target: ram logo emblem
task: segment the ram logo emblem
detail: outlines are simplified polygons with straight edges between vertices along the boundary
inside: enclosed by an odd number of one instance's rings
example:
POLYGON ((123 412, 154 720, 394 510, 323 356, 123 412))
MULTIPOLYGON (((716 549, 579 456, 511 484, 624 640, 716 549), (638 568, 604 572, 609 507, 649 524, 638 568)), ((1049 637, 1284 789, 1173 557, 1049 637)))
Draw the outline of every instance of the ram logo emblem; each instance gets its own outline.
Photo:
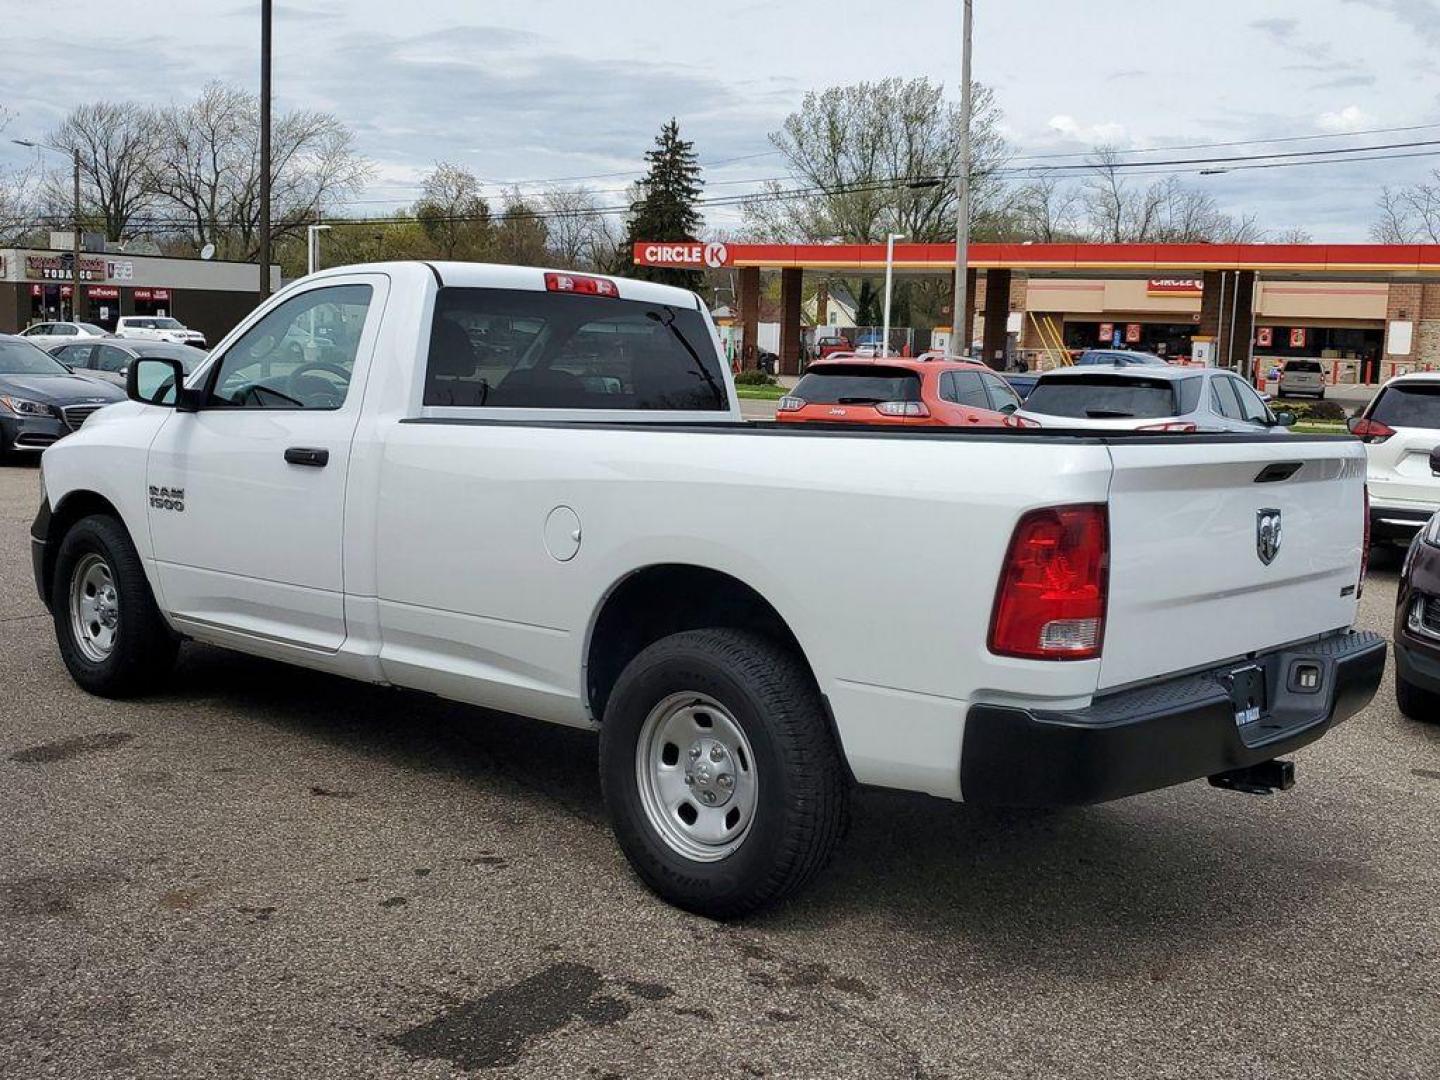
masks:
POLYGON ((1270 508, 1257 511, 1256 534, 1256 548, 1259 559, 1265 565, 1270 565, 1278 554, 1282 541, 1282 515, 1279 509, 1270 508))

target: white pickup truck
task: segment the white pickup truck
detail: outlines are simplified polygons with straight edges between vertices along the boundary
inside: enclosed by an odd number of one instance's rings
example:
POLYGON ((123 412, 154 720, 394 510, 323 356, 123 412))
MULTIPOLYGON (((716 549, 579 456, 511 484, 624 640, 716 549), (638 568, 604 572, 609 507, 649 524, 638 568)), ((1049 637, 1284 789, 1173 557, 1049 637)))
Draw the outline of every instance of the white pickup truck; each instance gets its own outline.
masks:
POLYGON ((97 695, 136 694, 164 679, 183 638, 599 732, 603 792, 619 843, 642 878, 670 902, 719 917, 752 911, 796 889, 824 863, 841 836, 855 782, 983 804, 1052 805, 1102 801, 1199 778, 1246 791, 1288 787, 1291 768, 1276 757, 1309 743, 1369 701, 1381 676, 1386 644, 1375 634, 1350 632, 1363 575, 1365 460, 1351 438, 802 426, 743 422, 712 323, 695 294, 655 284, 495 265, 403 263, 333 269, 292 284, 239 325, 188 380, 173 361, 141 359, 129 368, 129 400, 106 409, 43 455, 43 503, 33 529, 34 570, 70 674, 97 695), (285 347, 299 333, 328 342, 314 358, 285 347))

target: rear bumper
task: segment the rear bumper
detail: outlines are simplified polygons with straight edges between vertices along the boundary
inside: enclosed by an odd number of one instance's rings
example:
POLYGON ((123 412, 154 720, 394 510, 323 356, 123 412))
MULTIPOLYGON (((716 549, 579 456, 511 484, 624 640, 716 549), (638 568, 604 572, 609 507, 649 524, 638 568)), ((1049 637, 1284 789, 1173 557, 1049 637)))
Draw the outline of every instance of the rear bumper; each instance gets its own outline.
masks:
POLYGON ((1386 656, 1386 640, 1370 631, 1338 634, 1209 670, 1097 698, 1089 708, 1060 713, 984 704, 972 705, 966 717, 961 763, 961 797, 968 803, 1019 806, 1081 805, 1107 801, 1262 763, 1307 745, 1369 703, 1379 685, 1386 656), (1250 663, 1263 670, 1270 709, 1256 721, 1238 726, 1235 706, 1221 678, 1250 663), (1299 663, 1319 666, 1320 681, 1313 691, 1293 690, 1290 679, 1299 663))
POLYGON ((1373 542, 1390 541, 1409 541, 1429 520, 1436 511, 1435 507, 1412 508, 1377 505, 1372 502, 1370 513, 1371 536, 1373 542))

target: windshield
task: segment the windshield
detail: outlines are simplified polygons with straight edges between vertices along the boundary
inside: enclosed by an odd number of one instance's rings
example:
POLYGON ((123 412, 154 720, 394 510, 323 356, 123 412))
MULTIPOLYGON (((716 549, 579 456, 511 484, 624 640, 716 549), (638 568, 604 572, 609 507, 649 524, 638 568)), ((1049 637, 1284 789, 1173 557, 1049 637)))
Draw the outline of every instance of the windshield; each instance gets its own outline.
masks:
POLYGON ((1097 375, 1081 377, 1042 378, 1025 401, 1026 412, 1062 417, 1096 419, 1148 419, 1179 415, 1174 390, 1169 381, 1097 375))
POLYGON ((102 336, 108 336, 108 332, 102 327, 95 324, 84 322, 74 324, 87 334, 102 336))
POLYGON ((797 384, 792 394, 808 403, 817 404, 871 404, 894 401, 917 401, 921 399, 921 383, 918 375, 908 370, 861 364, 857 365, 830 365, 812 368, 797 384))
POLYGON ((63 375, 68 373, 68 369, 38 347, 28 342, 16 340, 0 340, 0 375, 63 375))
POLYGON ((1394 428, 1410 427, 1415 428, 1440 429, 1440 383, 1416 383, 1412 384, 1395 384, 1383 390, 1372 407, 1369 418, 1394 428))

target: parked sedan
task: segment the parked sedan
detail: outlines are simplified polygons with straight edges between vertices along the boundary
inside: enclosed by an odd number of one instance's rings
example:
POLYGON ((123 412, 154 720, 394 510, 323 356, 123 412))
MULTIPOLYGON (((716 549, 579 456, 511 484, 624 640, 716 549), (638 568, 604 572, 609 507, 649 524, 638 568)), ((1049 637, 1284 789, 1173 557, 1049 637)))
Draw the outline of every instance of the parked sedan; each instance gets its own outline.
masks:
POLYGON ((174 359, 180 361, 187 375, 194 371, 208 354, 203 350, 189 346, 168 343, 119 339, 111 339, 106 341, 86 342, 61 346, 50 350, 51 354, 72 369, 103 379, 121 387, 125 386, 128 369, 135 359, 144 358, 174 359))
POLYGON ((1277 432, 1295 423, 1292 413, 1275 413, 1250 385, 1229 370, 1161 366, 1123 366, 1108 369, 1096 366, 1062 368, 1041 374, 1016 418, 1044 427, 1191 432, 1277 432))
POLYGON ((778 401, 776 420, 788 423, 842 423, 960 427, 999 427, 1020 408, 1020 399, 1001 378, 983 364, 960 361, 889 358, 870 360, 855 358, 814 362, 790 393, 778 401))
POLYGON ((102 407, 125 398, 125 393, 114 386, 87 375, 74 374, 52 356, 18 336, 0 335, 0 455, 12 450, 38 452, 81 426, 89 416, 102 407))
MULTIPOLYGON (((1395 690, 1399 710, 1411 719, 1435 723, 1440 721, 1440 514, 1436 514, 1413 539, 1404 563, 1398 590, 1394 622, 1394 636, 1396 667, 1395 690)), ((1429 455, 1426 466, 1440 475, 1440 449, 1429 455)))
POLYGON ((17 335, 24 338, 30 343, 47 350, 56 346, 84 339, 104 338, 112 335, 102 327, 88 322, 50 322, 32 325, 17 335))

